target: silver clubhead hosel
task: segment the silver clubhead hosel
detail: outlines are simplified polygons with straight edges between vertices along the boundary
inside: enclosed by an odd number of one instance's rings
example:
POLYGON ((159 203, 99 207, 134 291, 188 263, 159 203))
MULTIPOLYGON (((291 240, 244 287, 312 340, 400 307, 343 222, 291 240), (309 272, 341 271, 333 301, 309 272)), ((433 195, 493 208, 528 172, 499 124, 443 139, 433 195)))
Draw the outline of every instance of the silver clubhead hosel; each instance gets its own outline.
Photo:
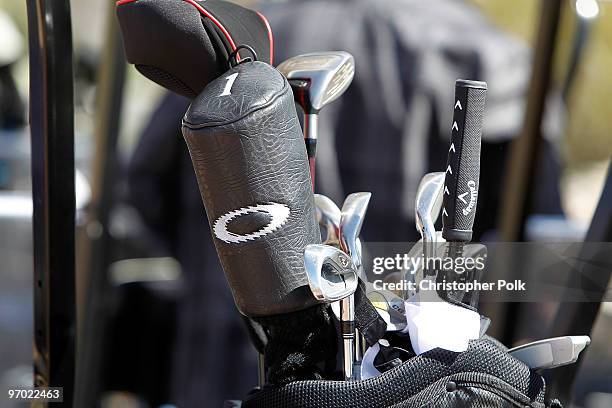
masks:
POLYGON ((331 245, 339 249, 339 228, 341 215, 341 211, 335 203, 331 199, 324 195, 320 194, 314 194, 315 213, 318 224, 325 230, 326 235, 323 243, 327 245, 331 245))
POLYGON ((343 374, 346 380, 351 380, 355 378, 354 368, 355 348, 355 333, 354 322, 355 316, 353 295, 358 285, 357 269, 348 255, 339 249, 327 245, 313 244, 306 247, 304 257, 304 264, 310 288, 316 299, 327 303, 340 301, 340 318, 343 347, 343 374))
POLYGON ((418 187, 415 204, 415 221, 417 230, 420 232, 423 242, 423 254, 425 262, 429 259, 434 256, 434 250, 437 239, 436 236, 435 223, 438 219, 443 201, 445 174, 444 172, 427 173, 422 179, 418 187))
POLYGON ((359 271, 360 277, 363 273, 361 254, 361 247, 358 240, 364 220, 365 216, 372 194, 368 192, 351 193, 346 199, 342 207, 340 225, 340 240, 341 248, 348 254, 359 271))
MULTIPOLYGON (((320 194, 314 194, 316 220, 321 227, 325 229, 326 235, 323 244, 327 245, 331 245, 337 248, 340 248, 340 235, 339 231, 340 225, 341 211, 333 201, 327 196, 320 194)), ((357 238, 357 247, 361 249, 361 242, 359 238, 357 238)))
POLYGON ((303 128, 307 151, 310 162, 312 175, 314 176, 314 158, 316 154, 316 141, 318 137, 318 112, 325 106, 335 100, 344 93, 353 80, 355 69, 355 63, 352 55, 343 51, 326 51, 299 55, 282 62, 277 68, 288 80, 292 88, 295 100, 301 107, 304 112, 303 128))

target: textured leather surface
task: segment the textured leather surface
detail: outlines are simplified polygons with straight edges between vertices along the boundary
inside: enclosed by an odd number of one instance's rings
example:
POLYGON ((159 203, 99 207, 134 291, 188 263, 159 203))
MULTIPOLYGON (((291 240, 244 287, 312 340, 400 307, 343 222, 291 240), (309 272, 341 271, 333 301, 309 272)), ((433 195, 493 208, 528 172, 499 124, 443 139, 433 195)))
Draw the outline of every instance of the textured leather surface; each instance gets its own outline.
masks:
POLYGON ((309 289, 303 265, 303 254, 306 244, 320 243, 320 234, 314 213, 314 201, 303 137, 296 114, 291 90, 285 78, 270 65, 260 62, 248 62, 237 66, 210 83, 193 102, 183 119, 183 133, 188 145, 219 257, 239 309, 243 314, 254 317, 275 315, 304 309, 317 303, 309 289), (290 209, 288 216, 277 229, 268 232, 261 228, 266 219, 271 222, 270 215, 260 211, 239 215, 226 224, 230 239, 243 238, 250 227, 253 237, 239 242, 226 242, 216 231, 214 223, 233 211, 253 206, 270 204, 290 209))

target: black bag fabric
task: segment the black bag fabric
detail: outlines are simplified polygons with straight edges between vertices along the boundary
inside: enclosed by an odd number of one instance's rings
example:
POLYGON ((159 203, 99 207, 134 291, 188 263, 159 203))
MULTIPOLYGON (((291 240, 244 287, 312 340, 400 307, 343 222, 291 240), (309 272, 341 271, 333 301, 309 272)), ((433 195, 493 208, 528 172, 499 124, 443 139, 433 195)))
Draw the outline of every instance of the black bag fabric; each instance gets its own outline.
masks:
POLYGON ((542 377, 528 368, 525 364, 507 354, 505 348, 492 339, 484 338, 471 342, 467 352, 459 353, 436 349, 413 358, 377 377, 361 381, 346 382, 336 381, 298 381, 279 387, 266 387, 249 395, 242 404, 243 408, 390 408, 434 407, 439 408, 463 407, 480 408, 489 407, 512 408, 541 408, 552 405, 545 403, 545 384, 542 377))
MULTIPOLYGON (((230 2, 219 0, 198 1, 194 0, 122 0, 117 2, 116 11, 120 23, 127 60, 134 65, 143 75, 167 89, 192 99, 200 93, 209 82, 229 69, 228 58, 240 45, 248 45, 256 52, 258 60, 273 63, 273 38, 268 23, 263 15, 230 2)), ((240 53, 245 57, 249 56, 245 50, 240 53)))

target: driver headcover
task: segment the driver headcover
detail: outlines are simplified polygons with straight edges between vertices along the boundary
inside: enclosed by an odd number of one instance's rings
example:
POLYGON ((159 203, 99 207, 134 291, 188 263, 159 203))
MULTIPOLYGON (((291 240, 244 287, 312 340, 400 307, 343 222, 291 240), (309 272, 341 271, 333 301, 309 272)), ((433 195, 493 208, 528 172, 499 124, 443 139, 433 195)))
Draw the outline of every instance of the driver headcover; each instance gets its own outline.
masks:
MULTIPOLYGON (((273 40, 269 25, 264 16, 259 13, 226 1, 218 0, 197 1, 193 0, 121 0, 116 3, 116 10, 120 25, 127 61, 132 64, 145 76, 160 85, 174 92, 192 99, 200 93, 208 83, 229 69, 228 60, 231 54, 241 45, 248 45, 255 51, 258 60, 271 63, 273 58, 273 40)), ((248 50, 240 50, 238 58, 252 57, 248 50)))

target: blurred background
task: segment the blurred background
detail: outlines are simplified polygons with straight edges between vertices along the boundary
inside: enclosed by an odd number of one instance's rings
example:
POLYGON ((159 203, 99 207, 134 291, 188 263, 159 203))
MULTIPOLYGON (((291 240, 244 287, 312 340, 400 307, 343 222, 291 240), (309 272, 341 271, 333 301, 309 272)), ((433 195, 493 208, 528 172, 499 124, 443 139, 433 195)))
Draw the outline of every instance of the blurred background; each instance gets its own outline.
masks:
MULTIPOLYGON (((77 237, 77 317, 92 356, 88 377, 98 405, 108 407, 160 407, 219 406, 224 399, 239 398, 257 383, 256 356, 217 261, 179 124, 189 101, 167 93, 124 62, 111 1, 75 0, 71 2, 74 50, 77 237), (100 118, 112 118, 118 126, 109 130, 100 118), (87 326, 93 315, 101 318, 87 326)), ((500 217, 504 202, 504 181, 512 143, 525 129, 525 114, 542 21, 542 2, 530 0, 414 1, 369 1, 237 2, 264 11, 276 36, 276 63, 302 52, 339 48, 355 54, 357 69, 354 84, 338 103, 322 113, 318 190, 338 201, 352 191, 374 191, 374 201, 364 229, 366 241, 410 241, 416 239, 412 205, 417 184, 424 172, 440 170, 445 160, 455 78, 486 80, 489 84, 483 152, 484 191, 479 201, 477 236, 484 240, 504 239, 500 217)), ((612 1, 563 0, 556 35, 541 129, 545 141, 538 157, 532 207, 518 240, 581 242, 585 236, 601 194, 612 153, 611 117, 612 95, 612 1)), ((33 282, 28 75, 27 19, 25 1, 0 0, 0 317, 0 389, 32 383, 33 282)), ((593 333, 593 339, 575 384, 574 407, 595 408, 612 407, 612 304, 603 303, 593 333)), ((513 344, 546 336, 552 313, 515 313, 513 344)), ((20 407, 2 401, 0 407, 20 407)))

